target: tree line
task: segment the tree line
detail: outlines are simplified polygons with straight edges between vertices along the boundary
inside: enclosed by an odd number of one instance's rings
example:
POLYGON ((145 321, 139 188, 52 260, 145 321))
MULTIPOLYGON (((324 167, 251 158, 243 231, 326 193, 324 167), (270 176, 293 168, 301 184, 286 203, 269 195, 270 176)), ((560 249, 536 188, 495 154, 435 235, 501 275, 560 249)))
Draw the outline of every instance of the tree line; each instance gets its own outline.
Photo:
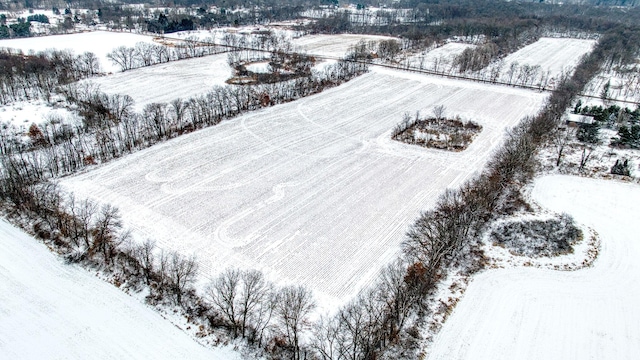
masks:
POLYGON ((315 325, 312 345, 322 360, 337 359, 374 359, 390 351, 415 355, 419 333, 416 329, 421 319, 429 314, 428 302, 439 281, 455 268, 465 273, 471 273, 483 268, 483 255, 478 246, 478 239, 490 222, 502 215, 511 214, 523 206, 519 196, 521 188, 532 180, 536 171, 536 152, 551 140, 557 131, 566 108, 570 106, 573 99, 611 56, 615 56, 615 39, 624 34, 621 30, 603 35, 594 50, 580 62, 571 78, 566 76, 537 115, 525 118, 507 133, 504 143, 494 154, 481 175, 467 182, 458 189, 448 190, 439 198, 433 209, 424 212, 410 227, 402 246, 402 256, 383 271, 377 282, 370 288, 365 290, 350 304, 342 308, 337 315, 322 320, 315 325))
POLYGON ((72 52, 64 50, 50 50, 30 55, 26 55, 19 51, 3 48, 0 52, 0 103, 5 104, 15 101, 38 99, 50 100, 59 86, 95 75, 100 71, 99 62, 95 54, 88 52, 75 56, 72 52))
MULTIPOLYGON (((33 219, 32 225, 22 224, 30 232, 51 244, 69 261, 103 269, 113 275, 116 283, 138 288, 145 286, 151 291, 147 301, 157 304, 169 302, 200 322, 204 329, 226 330, 233 337, 241 337, 258 347, 266 347, 274 358, 289 356, 299 359, 308 349, 301 347, 302 332, 309 324, 307 317, 315 305, 310 292, 301 286, 278 287, 267 281, 260 272, 230 269, 212 281, 204 295, 197 295, 192 285, 199 272, 195 258, 157 249, 151 240, 141 244, 132 243, 129 233, 123 226, 119 210, 111 205, 99 205, 89 200, 77 200, 73 195, 61 191, 52 179, 99 162, 104 162, 149 146, 160 141, 215 124, 244 112, 292 100, 319 92, 328 87, 336 86, 366 71, 366 64, 350 61, 340 61, 322 70, 291 81, 255 86, 219 86, 202 95, 185 100, 177 99, 168 104, 156 103, 147 105, 141 113, 134 112, 134 100, 127 95, 105 94, 90 82, 67 83, 68 78, 59 79, 61 71, 47 71, 39 74, 49 82, 34 82, 29 91, 36 95, 44 92, 41 85, 51 86, 50 94, 57 93, 62 95, 83 121, 73 124, 52 117, 42 125, 31 124, 26 138, 8 123, 0 124, 0 200, 9 217, 33 219)), ((80 58, 68 56, 69 63, 65 70, 75 69, 80 58)), ((31 57, 15 56, 14 61, 25 60, 31 61, 31 57)))
POLYGON ((75 83, 64 86, 60 91, 80 116, 81 122, 72 125, 54 117, 40 126, 33 124, 29 130, 28 141, 23 141, 21 133, 6 123, 0 128, 0 136, 3 140, 2 155, 21 158, 31 164, 30 170, 39 178, 59 176, 72 173, 91 164, 108 161, 176 136, 214 125, 245 112, 289 101, 316 93, 349 80, 366 70, 366 65, 354 62, 342 61, 327 67, 323 72, 285 82, 246 86, 216 86, 206 93, 187 99, 176 99, 168 103, 154 103, 146 105, 141 113, 134 111, 134 101, 130 96, 117 94, 110 95, 102 92, 91 83, 75 83))

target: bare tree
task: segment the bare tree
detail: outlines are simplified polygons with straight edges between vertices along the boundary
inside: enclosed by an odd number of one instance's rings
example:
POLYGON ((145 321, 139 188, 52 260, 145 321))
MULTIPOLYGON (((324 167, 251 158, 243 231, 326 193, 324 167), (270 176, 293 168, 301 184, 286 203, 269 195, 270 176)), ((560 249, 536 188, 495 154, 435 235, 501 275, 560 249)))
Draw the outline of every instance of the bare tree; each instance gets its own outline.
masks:
POLYGON ((92 52, 85 52, 78 56, 77 66, 83 77, 91 76, 97 74, 101 71, 98 57, 92 52))
POLYGON ((580 163, 579 170, 583 172, 586 165, 589 161, 590 160, 594 150, 595 150, 595 146, 588 144, 590 145, 583 145, 583 150, 582 150, 580 163))
POLYGON ((207 296, 213 304, 224 316, 230 325, 232 333, 234 337, 238 337, 238 330, 239 326, 238 321, 238 302, 240 282, 240 271, 237 269, 227 269, 212 282, 207 290, 207 296))
POLYGON ((136 50, 132 47, 120 46, 111 52, 107 54, 107 58, 116 65, 121 67, 122 71, 133 69, 135 66, 134 59, 135 61, 136 50))
POLYGON ((186 112, 189 105, 189 103, 179 98, 177 98, 173 100, 168 104, 171 106, 171 111, 172 111, 175 118, 178 129, 182 128, 182 121, 184 120, 184 116, 186 112))
POLYGON ((81 201, 76 203, 75 199, 69 199, 72 217, 74 218, 74 224, 71 237, 73 243, 76 247, 80 247, 80 240, 82 240, 86 251, 90 250, 90 229, 93 218, 98 208, 96 204, 87 199, 81 201))
POLYGON ((155 241, 147 239, 144 243, 138 246, 134 249, 133 253, 143 271, 145 278, 146 284, 149 285, 154 271, 155 265, 155 257, 154 253, 155 249, 155 241))
POLYGON ((91 256, 101 252, 103 256, 105 263, 111 262, 117 246, 122 242, 122 239, 118 237, 119 233, 122 228, 121 218, 118 209, 108 204, 101 207, 91 232, 92 236, 92 243, 89 249, 89 255, 91 256))
POLYGON ((263 327, 266 314, 270 319, 272 285, 265 280, 261 271, 253 270, 228 269, 212 281, 207 290, 207 296, 216 308, 222 313, 229 324, 234 337, 240 336, 250 338, 251 341, 258 340, 259 335, 259 329, 263 327))
POLYGON ((280 330, 285 337, 287 345, 293 355, 293 360, 300 360, 300 335, 309 325, 308 316, 315 307, 311 292, 304 287, 300 286, 288 286, 281 289, 278 293, 277 301, 275 311, 280 326, 280 330))
POLYGON ((266 305, 264 303, 270 300, 269 296, 272 290, 270 284, 266 282, 262 273, 256 270, 241 271, 242 289, 240 296, 240 304, 239 309, 241 333, 242 337, 246 337, 248 327, 255 328, 259 324, 259 319, 255 316, 260 313, 259 308, 266 305))
POLYGON ((433 108, 433 113, 435 118, 439 121, 443 119, 445 115, 446 109, 446 107, 445 106, 441 104, 442 105, 435 105, 433 108))
POLYGON ((168 272, 171 288, 177 304, 181 306, 183 297, 187 290, 192 286, 196 279, 198 269, 198 265, 194 256, 186 258, 174 251, 171 255, 169 262, 168 272))
POLYGON ((564 150, 571 140, 575 139, 576 134, 577 130, 575 127, 567 127, 556 130, 552 137, 552 141, 556 149, 557 158, 556 159, 556 167, 560 166, 562 159, 564 155, 564 150))
POLYGON ((331 360, 339 358, 340 348, 343 344, 339 338, 339 322, 338 317, 334 316, 328 317, 323 315, 319 320, 314 323, 312 331, 312 341, 311 346, 323 360, 331 360))

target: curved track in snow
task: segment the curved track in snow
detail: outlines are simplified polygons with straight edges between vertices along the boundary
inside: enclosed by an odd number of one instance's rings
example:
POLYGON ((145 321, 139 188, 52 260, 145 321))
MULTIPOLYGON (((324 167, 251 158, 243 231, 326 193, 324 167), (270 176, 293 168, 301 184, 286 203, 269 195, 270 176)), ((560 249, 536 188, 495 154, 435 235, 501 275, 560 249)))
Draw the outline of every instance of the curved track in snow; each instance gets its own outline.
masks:
POLYGON ((229 266, 260 268, 277 281, 303 284, 335 300, 347 300, 377 275, 379 269, 395 257, 407 226, 424 209, 431 206, 446 187, 454 187, 483 167, 486 159, 501 141, 505 130, 527 115, 535 113, 544 100, 545 94, 504 87, 432 77, 385 69, 376 69, 343 85, 297 101, 252 112, 214 127, 176 138, 60 182, 81 196, 87 196, 119 206, 126 222, 143 241, 145 237, 155 238, 163 249, 197 254, 204 276, 211 276, 229 266), (390 133, 406 111, 428 115, 436 104, 446 105, 448 114, 474 120, 485 127, 467 151, 455 153, 401 144, 390 139, 390 133))

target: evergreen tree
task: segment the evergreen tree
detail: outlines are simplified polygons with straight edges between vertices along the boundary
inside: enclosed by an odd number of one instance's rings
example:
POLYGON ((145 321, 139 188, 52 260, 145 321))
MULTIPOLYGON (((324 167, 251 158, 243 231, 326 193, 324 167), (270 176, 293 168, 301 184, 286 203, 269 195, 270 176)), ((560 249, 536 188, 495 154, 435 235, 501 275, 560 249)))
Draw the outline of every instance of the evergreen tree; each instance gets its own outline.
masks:
POLYGON ((577 139, 582 142, 590 144, 596 144, 600 143, 599 136, 600 125, 596 122, 590 124, 581 124, 576 135, 577 139))

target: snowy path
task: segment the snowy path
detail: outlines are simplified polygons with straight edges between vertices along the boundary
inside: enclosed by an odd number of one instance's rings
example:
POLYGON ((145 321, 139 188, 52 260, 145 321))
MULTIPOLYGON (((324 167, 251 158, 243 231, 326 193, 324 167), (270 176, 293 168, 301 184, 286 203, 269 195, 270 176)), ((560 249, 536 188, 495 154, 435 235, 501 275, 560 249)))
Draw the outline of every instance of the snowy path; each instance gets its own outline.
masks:
POLYGON ((570 213, 578 221, 594 228, 601 235, 602 249, 592 268, 571 272, 565 272, 528 268, 502 269, 486 271, 474 278, 467 291, 437 337, 429 354, 429 359, 492 359, 543 359, 547 360, 584 359, 638 359, 640 355, 640 262, 640 238, 637 231, 638 216, 640 212, 640 186, 630 184, 565 176, 547 176, 537 180, 533 192, 534 199, 543 206, 554 211, 570 213))
POLYGON ((239 355, 228 349, 208 349, 200 345, 157 313, 113 286, 93 276, 84 269, 65 264, 42 244, 8 223, 0 219, 0 359, 218 359, 223 360, 240 359, 239 355))

